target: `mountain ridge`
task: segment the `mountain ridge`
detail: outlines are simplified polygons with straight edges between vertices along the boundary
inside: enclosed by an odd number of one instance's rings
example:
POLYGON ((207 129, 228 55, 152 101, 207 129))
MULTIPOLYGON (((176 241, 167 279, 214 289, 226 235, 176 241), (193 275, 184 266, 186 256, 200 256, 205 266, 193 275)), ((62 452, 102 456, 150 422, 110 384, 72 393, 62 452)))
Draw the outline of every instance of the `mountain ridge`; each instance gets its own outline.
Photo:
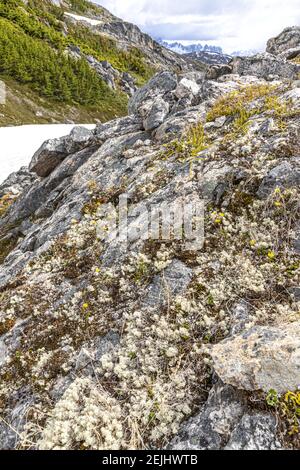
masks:
POLYGON ((135 26, 118 19, 102 7, 83 0, 62 1, 38 0, 24 0, 0 1, 1 47, 3 56, 0 60, 0 77, 8 86, 10 101, 7 108, 1 108, 1 124, 23 124, 37 122, 82 122, 85 116, 103 120, 126 113, 126 104, 128 97, 157 71, 164 68, 179 70, 189 66, 178 56, 160 46, 135 26), (14 79, 28 96, 31 115, 26 108, 26 99, 14 98, 14 79), (96 24, 91 24, 82 18, 101 22, 96 24), (14 35, 14 41, 8 39, 14 35), (64 110, 60 103, 66 105, 64 110), (48 53, 43 55, 43 49, 48 53), (44 101, 43 105, 38 101, 44 101))

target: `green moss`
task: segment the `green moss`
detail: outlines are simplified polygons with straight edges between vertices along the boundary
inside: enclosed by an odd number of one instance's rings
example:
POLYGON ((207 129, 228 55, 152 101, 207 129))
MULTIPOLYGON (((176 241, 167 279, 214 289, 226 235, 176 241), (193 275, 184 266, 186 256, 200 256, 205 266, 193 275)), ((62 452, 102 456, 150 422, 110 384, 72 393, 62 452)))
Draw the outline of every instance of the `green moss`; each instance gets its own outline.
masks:
POLYGON ((267 96, 275 88, 270 85, 251 85, 241 88, 240 90, 231 92, 223 96, 218 100, 216 102, 207 114, 207 122, 211 122, 219 117, 226 116, 230 116, 240 118, 243 113, 245 113, 245 106, 255 100, 267 96))
POLYGON ((276 390, 271 389, 266 396, 266 402, 268 406, 275 409, 280 416, 283 421, 285 425, 286 431, 290 436, 292 435, 299 434, 300 430, 300 391, 287 391, 285 394, 279 395, 276 390))

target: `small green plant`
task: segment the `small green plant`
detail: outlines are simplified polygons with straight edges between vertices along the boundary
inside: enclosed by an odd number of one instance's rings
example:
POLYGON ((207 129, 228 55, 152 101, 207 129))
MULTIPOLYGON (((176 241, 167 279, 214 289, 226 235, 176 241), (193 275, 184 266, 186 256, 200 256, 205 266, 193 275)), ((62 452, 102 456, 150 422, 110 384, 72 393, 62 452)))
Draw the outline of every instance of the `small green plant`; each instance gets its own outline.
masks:
POLYGON ((241 107, 239 111, 238 115, 234 121, 233 125, 234 131, 240 133, 238 132, 244 133, 247 131, 248 127, 248 122, 251 117, 255 114, 256 111, 247 111, 246 108, 241 107))
POLYGON ((269 406, 274 407, 275 407, 278 405, 279 401, 279 399, 277 391, 273 389, 271 389, 268 393, 266 397, 266 402, 269 406))
POLYGON ((286 423, 289 435, 299 434, 300 429, 300 390, 293 392, 288 390, 284 395, 279 395, 275 390, 271 389, 268 393, 266 397, 266 402, 269 407, 275 408, 282 418, 286 423))
POLYGON ((197 157, 201 151, 205 150, 208 146, 208 142, 205 133, 203 124, 200 122, 189 128, 185 134, 179 139, 175 139, 169 143, 165 145, 165 151, 163 154, 163 158, 169 158, 174 156, 180 161, 191 161, 197 157))
POLYGON ((136 268, 133 275, 133 278, 136 284, 143 284, 147 279, 149 275, 150 271, 150 267, 148 263, 147 263, 142 259, 138 261, 136 268))
POLYGON ((211 122, 219 117, 226 116, 230 116, 238 118, 245 118, 246 109, 245 106, 258 98, 262 98, 266 96, 271 93, 274 89, 274 87, 270 85, 252 85, 241 88, 240 90, 231 92, 221 97, 214 105, 207 114, 207 122, 211 122))
POLYGON ((196 157, 199 153, 207 148, 207 144, 203 126, 202 123, 198 123, 190 128, 186 136, 187 140, 187 144, 190 148, 190 153, 192 157, 196 157))
POLYGON ((275 115, 277 118, 281 118, 287 115, 288 111, 288 108, 287 103, 281 103, 278 98, 278 97, 274 95, 270 95, 265 98, 265 110, 273 111, 275 115))

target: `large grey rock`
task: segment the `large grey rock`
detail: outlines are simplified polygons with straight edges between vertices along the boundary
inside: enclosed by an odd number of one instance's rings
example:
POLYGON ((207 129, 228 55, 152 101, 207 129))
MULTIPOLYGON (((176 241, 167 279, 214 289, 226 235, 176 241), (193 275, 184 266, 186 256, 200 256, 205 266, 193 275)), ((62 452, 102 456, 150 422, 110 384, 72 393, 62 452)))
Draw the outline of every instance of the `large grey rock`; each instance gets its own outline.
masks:
POLYGON ((200 89, 200 86, 193 80, 186 78, 182 78, 184 79, 181 79, 175 91, 175 96, 179 99, 186 97, 186 96, 191 97, 195 96, 199 93, 200 89))
POLYGON ((142 120, 139 116, 135 115, 131 115, 125 117, 119 118, 109 122, 97 125, 94 131, 94 138, 97 142, 102 143, 109 139, 123 135, 131 133, 137 132, 143 129, 143 124, 142 120))
POLYGON ((264 178, 258 189, 258 196, 262 198, 269 196, 275 189, 277 187, 281 188, 286 188, 294 186, 299 187, 300 183, 300 157, 299 157, 283 161, 268 172, 268 173, 264 178))
POLYGON ((137 114, 142 105, 148 100, 154 98, 158 96, 162 96, 175 89, 177 85, 177 78, 175 74, 170 72, 161 72, 153 77, 147 84, 136 92, 134 96, 130 99, 128 107, 129 114, 137 114))
POLYGON ((69 135, 58 139, 53 139, 46 141, 34 155, 29 165, 29 170, 35 172, 38 176, 45 177, 49 175, 66 157, 66 156, 76 152, 87 146, 92 134, 92 132, 83 127, 78 126, 73 129, 69 135))
POLYGON ((288 91, 284 94, 282 96, 280 99, 281 104, 282 103, 284 103, 288 106, 291 106, 292 103, 293 108, 300 108, 300 86, 297 87, 292 88, 294 89, 288 91))
POLYGON ((216 80, 220 77, 224 75, 231 74, 232 72, 232 66, 227 64, 226 65, 222 64, 218 65, 216 65, 210 66, 206 72, 206 73, 205 77, 209 80, 216 80))
POLYGON ((241 75, 253 75, 267 80, 282 79, 287 79, 292 80, 297 79, 300 69, 300 65, 294 64, 267 53, 266 53, 248 57, 235 57, 231 63, 233 73, 241 75))
POLYGON ((143 121, 144 127, 146 131, 152 131, 163 123, 165 119, 169 112, 169 104, 160 97, 157 97, 154 101, 149 112, 147 116, 143 121))
POLYGON ((245 414, 234 430, 227 445, 226 445, 225 450, 277 450, 282 448, 277 436, 277 424, 275 416, 260 413, 252 415, 245 414))
POLYGON ((162 124, 153 132, 153 136, 156 141, 164 143, 169 141, 172 139, 178 139, 183 132, 190 126, 200 121, 204 120, 205 114, 205 105, 198 106, 189 108, 184 111, 177 112, 176 114, 168 116, 162 124))
POLYGON ((300 47, 300 26, 295 26, 291 27, 286 27, 279 35, 273 38, 269 39, 267 46, 267 52, 272 53, 270 54, 278 55, 296 47, 300 47))
POLYGON ((240 335, 227 339, 211 347, 210 352, 214 368, 219 377, 226 383, 241 389, 250 390, 262 390, 267 392, 271 389, 275 389, 280 393, 290 390, 296 390, 300 385, 300 322, 296 322, 290 324, 273 327, 269 326, 263 327, 253 327, 246 331, 240 335))
POLYGON ((300 57, 300 44, 299 46, 288 49, 280 53, 279 56, 280 57, 284 59, 291 60, 300 57))
POLYGON ((280 449, 281 445, 277 437, 277 425, 276 418, 272 415, 260 413, 254 414, 250 414, 247 403, 246 395, 242 392, 230 386, 222 384, 222 381, 217 381, 211 390, 207 401, 203 406, 199 414, 192 418, 182 425, 177 436, 172 440, 168 446, 169 450, 193 451, 194 450, 271 450, 280 449))
POLYGON ((171 450, 221 450, 229 440, 232 431, 241 419, 246 409, 246 401, 244 395, 236 391, 233 387, 224 385, 219 382, 211 389, 207 402, 203 406, 199 414, 192 418, 182 425, 177 436, 171 442, 168 447, 171 450))
POLYGON ((0 186, 0 198, 7 194, 10 194, 14 196, 18 196, 21 194, 34 183, 37 179, 37 175, 34 173, 29 171, 27 167, 21 167, 18 171, 11 174, 0 186))
MULTIPOLYGON (((227 189, 228 189, 233 173, 233 169, 230 165, 226 165, 213 162, 204 167, 204 169, 199 173, 198 177, 203 197, 207 200, 212 201, 219 202, 227 189)), ((203 151, 199 156, 205 156, 206 151, 203 151)))

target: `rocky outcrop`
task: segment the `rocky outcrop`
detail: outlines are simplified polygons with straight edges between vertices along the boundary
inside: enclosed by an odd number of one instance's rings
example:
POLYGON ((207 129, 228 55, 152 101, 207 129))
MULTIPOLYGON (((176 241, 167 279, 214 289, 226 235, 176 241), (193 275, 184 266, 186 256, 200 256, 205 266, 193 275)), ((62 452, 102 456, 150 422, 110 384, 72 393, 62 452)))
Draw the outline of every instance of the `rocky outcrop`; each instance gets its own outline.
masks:
POLYGON ((259 196, 263 197, 263 198, 269 195, 277 188, 283 189, 294 185, 299 187, 300 183, 300 157, 296 157, 289 160, 283 161, 270 170, 261 183, 258 192, 259 196))
POLYGON ((137 91, 133 98, 129 102, 129 113, 136 114, 143 114, 143 110, 144 104, 148 101, 153 102, 153 99, 159 97, 159 96, 164 97, 170 92, 174 90, 177 86, 177 79, 176 74, 169 72, 164 72, 157 75, 150 80, 146 86, 137 91))
POLYGON ((233 73, 237 73, 243 75, 253 75, 261 77, 267 80, 281 79, 283 78, 296 80, 299 74, 300 69, 300 65, 289 61, 288 59, 295 59, 300 53, 300 28, 296 26, 287 28, 276 37, 269 40, 267 44, 266 53, 248 57, 235 57, 230 63, 233 73))
POLYGON ((33 183, 38 179, 36 173, 29 171, 27 167, 22 167, 18 171, 11 174, 0 186, 0 199, 7 194, 10 194, 15 197, 21 194, 34 184, 33 183))
POLYGON ((207 401, 198 415, 190 419, 180 430, 178 434, 175 438, 169 445, 169 449, 174 450, 219 450, 224 448, 229 439, 231 434, 241 419, 245 411, 245 398, 242 393, 236 393, 233 387, 227 386, 221 383, 217 383, 211 390, 207 401))
POLYGON ((268 53, 260 54, 250 57, 237 57, 232 60, 231 64, 233 73, 241 75, 253 75, 268 80, 272 80, 285 78, 287 79, 296 80, 300 70, 300 65, 291 63, 268 53))
MULTIPOLYGON (((66 22, 76 24, 79 22, 83 24, 95 34, 101 35, 116 42, 119 48, 126 51, 131 49, 136 48, 146 60, 146 63, 158 70, 171 70, 176 71, 192 69, 192 65, 186 60, 178 54, 166 48, 154 40, 147 34, 141 31, 136 25, 122 20, 114 16, 104 8, 100 7, 97 12, 88 10, 85 16, 80 15, 76 17, 69 15, 65 17, 66 22), (96 19, 95 23, 87 21, 90 19, 96 19)), ((91 65, 96 68, 103 77, 111 77, 110 71, 114 75, 116 71, 111 70, 104 72, 101 68, 101 63, 98 65, 93 57, 90 61, 91 65)), ((69 8, 72 13, 75 6, 72 3, 69 8)))
POLYGON ((290 390, 294 390, 298 389, 300 380, 299 361, 300 353, 300 322, 295 322, 278 328, 269 326, 261 327, 254 327, 246 331, 240 335, 226 340, 212 347, 211 352, 214 368, 221 379, 226 383, 245 390, 263 390, 267 392, 271 389, 276 390, 280 393, 290 390))
MULTIPOLYGON (((179 74, 169 71, 159 73, 130 99, 128 116, 99 125, 91 132, 77 128, 71 135, 44 144, 34 157, 29 167, 38 174, 10 205, 6 205, 0 217, 0 274, 1 296, 0 321, 0 404, 1 410, 0 447, 42 449, 115 449, 168 447, 174 449, 276 449, 287 445, 277 438, 277 409, 270 409, 265 402, 265 392, 274 387, 279 394, 299 386, 299 216, 299 82, 283 78, 271 83, 253 68, 251 75, 225 74, 214 80, 197 71, 179 74)), ((280 58, 273 63, 287 64, 280 58)))
POLYGON ((300 55, 300 26, 295 26, 286 28, 276 37, 269 40, 267 44, 267 52, 287 59, 292 59, 300 55))
POLYGON ((189 451, 198 450, 273 450, 280 449, 281 445, 276 435, 277 431, 277 426, 276 419, 272 416, 263 413, 251 414, 251 410, 247 410, 247 401, 243 392, 237 390, 230 386, 217 382, 211 390, 207 401, 202 408, 201 412, 196 416, 183 425, 175 439, 169 444, 168 449, 173 450, 189 451))
POLYGON ((36 173, 39 176, 46 177, 69 155, 77 152, 87 146, 93 133, 86 128, 78 126, 73 129, 69 135, 61 139, 52 139, 45 142, 37 152, 33 156, 29 166, 29 170, 36 173))
POLYGON ((115 19, 114 21, 105 22, 101 25, 97 27, 97 30, 102 32, 117 40, 118 42, 123 48, 128 49, 133 46, 141 50, 143 54, 147 57, 149 63, 160 69, 178 70, 177 71, 190 69, 192 68, 184 58, 170 50, 164 47, 154 40, 148 35, 144 33, 134 24, 115 19))
POLYGON ((281 449, 281 445, 276 435, 277 433, 277 426, 276 419, 274 416, 263 414, 256 414, 252 415, 244 415, 242 419, 233 432, 229 441, 224 450, 277 450, 281 449))
POLYGON ((228 75, 228 74, 232 73, 232 66, 227 64, 225 65, 216 65, 209 67, 207 71, 206 70, 206 75, 205 75, 208 80, 215 80, 224 75, 228 75))

